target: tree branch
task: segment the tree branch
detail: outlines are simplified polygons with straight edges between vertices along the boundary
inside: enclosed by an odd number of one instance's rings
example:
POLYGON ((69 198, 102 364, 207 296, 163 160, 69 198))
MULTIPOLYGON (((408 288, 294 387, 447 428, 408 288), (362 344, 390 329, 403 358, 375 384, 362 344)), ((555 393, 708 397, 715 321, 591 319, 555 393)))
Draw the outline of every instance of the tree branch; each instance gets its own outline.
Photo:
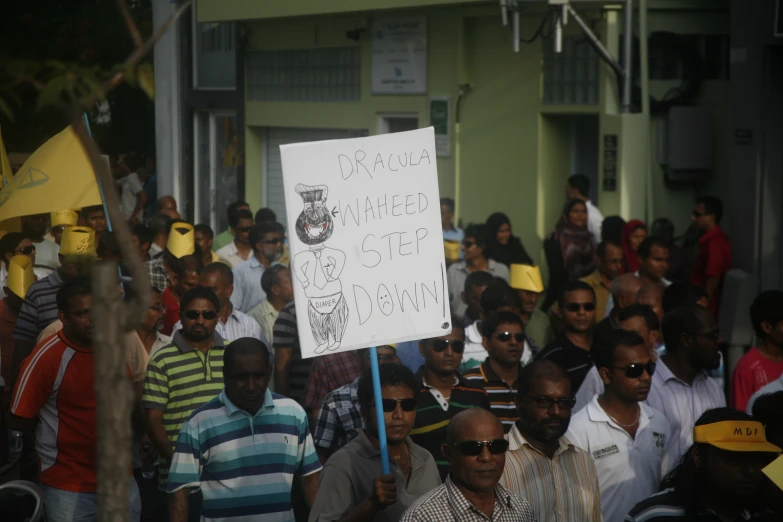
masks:
POLYGON ((117 0, 118 8, 124 20, 129 33, 136 47, 141 47, 144 42, 143 38, 129 10, 125 0, 117 0))

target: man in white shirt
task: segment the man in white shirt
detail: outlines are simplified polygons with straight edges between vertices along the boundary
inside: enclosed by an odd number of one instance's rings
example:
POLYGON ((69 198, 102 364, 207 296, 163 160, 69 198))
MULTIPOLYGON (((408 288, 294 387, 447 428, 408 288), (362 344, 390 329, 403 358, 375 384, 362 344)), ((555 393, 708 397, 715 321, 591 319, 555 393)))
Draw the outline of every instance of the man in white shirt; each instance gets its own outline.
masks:
POLYGON ((687 305, 675 309, 664 316, 662 330, 667 352, 660 357, 647 401, 648 405, 664 414, 672 427, 671 457, 676 463, 693 443, 693 428, 697 419, 707 410, 726 406, 726 398, 722 388, 707 372, 720 366, 720 352, 718 346, 720 334, 716 321, 708 310, 698 305, 687 305))
POLYGON ((143 189, 143 181, 139 173, 142 165, 140 158, 135 154, 130 154, 124 158, 118 167, 128 174, 118 180, 118 184, 121 186, 120 208, 126 219, 132 224, 140 222, 143 217, 143 211, 147 202, 147 196, 143 189))
POLYGON ((602 241, 601 236, 601 228, 604 218, 599 209, 590 201, 589 197, 590 181, 588 177, 582 174, 573 174, 568 180, 566 189, 567 199, 577 199, 583 201, 587 209, 588 217, 588 230, 592 235, 596 245, 602 241))
POLYGON ((266 295, 261 285, 262 276, 265 270, 278 262, 282 255, 285 238, 284 228, 280 223, 262 222, 252 228, 249 234, 249 240, 253 253, 249 260, 241 264, 233 269, 235 285, 231 300, 235 308, 243 312, 247 313, 263 301, 266 295))
MULTIPOLYGON (((205 266, 200 277, 199 286, 212 290, 218 298, 221 307, 218 313, 218 320, 215 330, 224 340, 232 341, 245 337, 257 339, 268 345, 267 340, 257 322, 249 316, 235 309, 230 300, 234 288, 233 283, 234 276, 232 271, 225 263, 217 262, 205 266)), ((183 327, 180 320, 174 327, 172 333, 177 331, 183 327)))
POLYGON ((236 267, 249 259, 253 251, 249 239, 249 234, 254 225, 252 213, 248 210, 244 209, 239 209, 235 215, 229 216, 237 218, 230 223, 231 232, 234 236, 234 240, 216 251, 216 254, 230 263, 232 267, 236 267))
POLYGON ((635 504, 658 491, 659 482, 670 466, 666 449, 670 436, 670 426, 662 414, 642 403, 647 397, 656 365, 643 339, 637 333, 616 329, 611 336, 594 348, 591 354, 605 386, 604 392, 594 397, 588 406, 573 416, 566 436, 577 446, 582 448, 592 457, 596 470, 600 492, 601 509, 605 520, 610 522, 621 521, 635 504))

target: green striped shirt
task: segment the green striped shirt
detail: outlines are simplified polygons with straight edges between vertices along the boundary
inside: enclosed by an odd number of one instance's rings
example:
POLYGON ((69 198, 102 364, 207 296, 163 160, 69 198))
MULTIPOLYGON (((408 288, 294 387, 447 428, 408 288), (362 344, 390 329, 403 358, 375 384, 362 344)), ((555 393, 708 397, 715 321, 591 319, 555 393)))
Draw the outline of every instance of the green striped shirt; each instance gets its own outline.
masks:
MULTIPOLYGON (((230 341, 225 341, 217 334, 213 334, 213 347, 205 353, 191 347, 178 330, 172 339, 172 343, 155 352, 148 364, 144 385, 142 404, 145 409, 163 410, 163 427, 174 450, 181 428, 192 412, 218 395, 223 390, 223 360, 224 348, 230 341)), ((159 488, 165 491, 168 473, 168 463, 161 459, 159 471, 159 488)))

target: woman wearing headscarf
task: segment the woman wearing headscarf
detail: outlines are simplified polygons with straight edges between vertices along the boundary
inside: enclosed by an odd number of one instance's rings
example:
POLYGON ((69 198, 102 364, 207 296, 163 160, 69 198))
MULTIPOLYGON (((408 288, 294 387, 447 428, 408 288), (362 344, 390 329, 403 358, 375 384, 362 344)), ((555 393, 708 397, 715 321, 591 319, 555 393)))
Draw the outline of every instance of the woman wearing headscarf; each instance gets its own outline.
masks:
POLYGON ((639 246, 647 236, 647 226, 643 221, 637 219, 628 221, 623 229, 621 244, 624 254, 624 267, 626 272, 633 273, 639 269, 640 261, 637 253, 639 246))
POLYGON ((592 273, 595 268, 595 246, 593 237, 587 227, 587 211, 584 201, 573 199, 565 204, 562 215, 554 230, 543 243, 549 269, 549 281, 546 298, 542 306, 545 311, 557 300, 561 290, 566 282, 575 281, 592 273))
POLYGON ((513 235, 509 218, 503 213, 498 212, 490 215, 486 222, 485 226, 487 234, 487 243, 485 255, 490 258, 509 267, 512 264, 517 264, 534 265, 532 259, 526 251, 519 238, 513 235))

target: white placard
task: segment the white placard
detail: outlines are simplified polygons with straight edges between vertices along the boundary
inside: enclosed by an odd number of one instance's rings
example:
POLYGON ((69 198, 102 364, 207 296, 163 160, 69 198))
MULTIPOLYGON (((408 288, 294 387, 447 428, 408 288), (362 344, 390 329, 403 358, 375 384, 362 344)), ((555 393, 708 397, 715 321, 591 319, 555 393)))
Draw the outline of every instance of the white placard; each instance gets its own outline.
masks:
POLYGON ((379 18, 374 21, 372 26, 371 93, 376 94, 425 94, 427 90, 427 17, 406 17, 404 18, 379 18))
POLYGON ((369 137, 287 145, 280 146, 289 233, 292 275, 302 357, 309 357, 379 345, 447 335, 451 330, 446 271, 442 238, 434 134, 431 128, 369 137))

